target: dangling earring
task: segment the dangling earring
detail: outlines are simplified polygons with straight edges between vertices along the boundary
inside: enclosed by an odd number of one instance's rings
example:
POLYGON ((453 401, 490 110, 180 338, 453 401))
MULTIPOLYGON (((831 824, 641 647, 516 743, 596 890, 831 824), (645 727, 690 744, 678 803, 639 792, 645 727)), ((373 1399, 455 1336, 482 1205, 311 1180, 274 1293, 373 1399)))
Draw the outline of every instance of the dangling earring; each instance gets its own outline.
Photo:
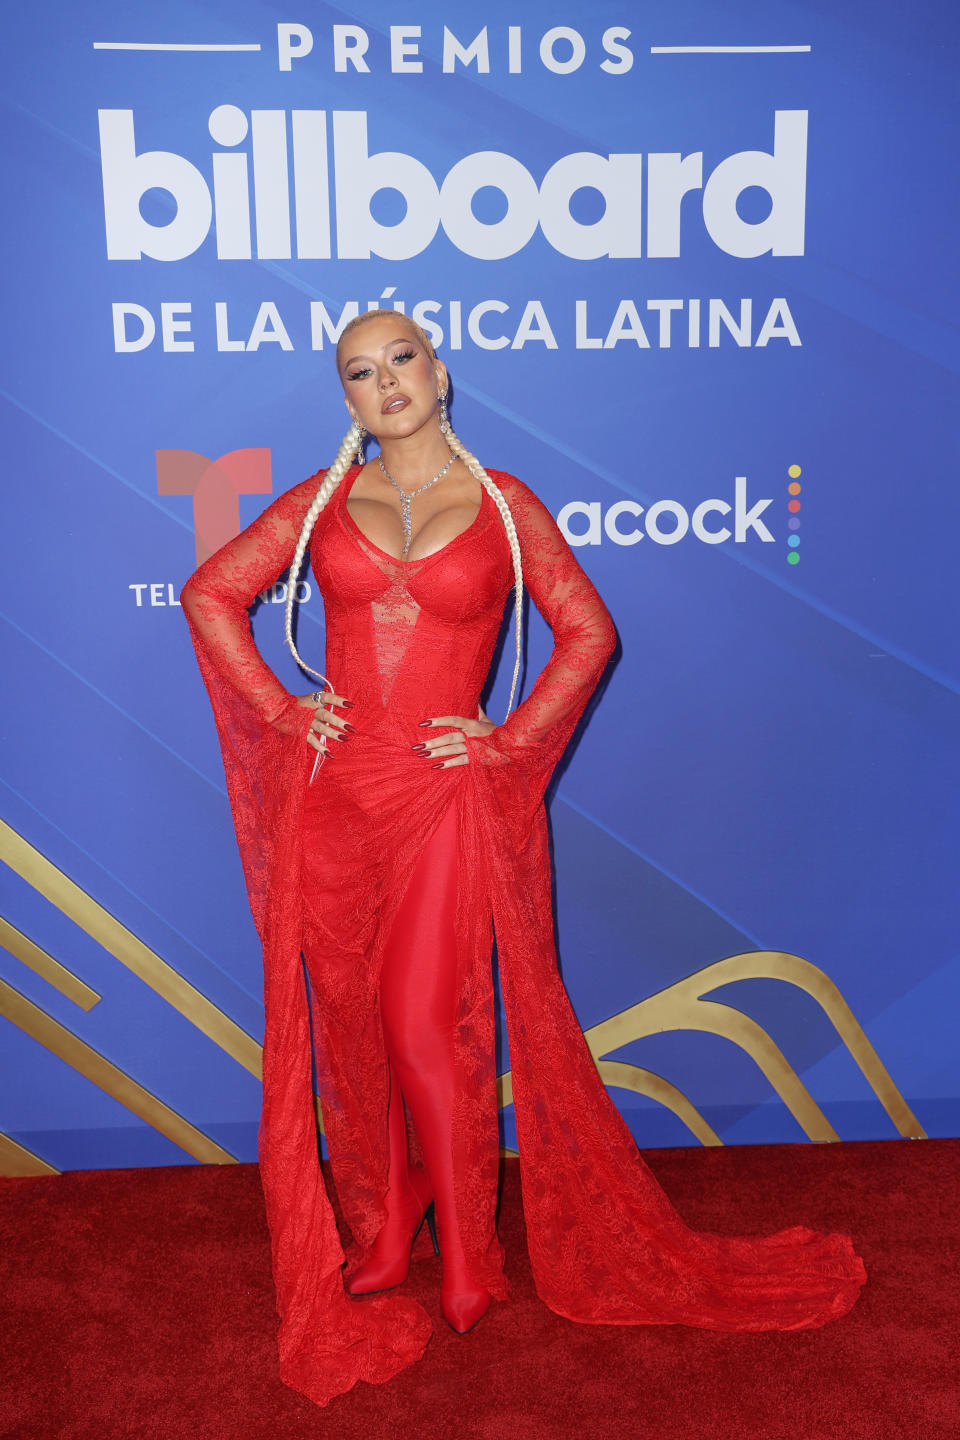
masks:
POLYGON ((441 434, 446 435, 450 432, 451 428, 447 412, 446 403, 446 391, 437 397, 440 399, 440 416, 439 427, 441 434))
POLYGON ((367 432, 365 428, 359 421, 354 421, 357 432, 356 449, 356 463, 362 467, 365 463, 365 460, 363 447, 367 432))

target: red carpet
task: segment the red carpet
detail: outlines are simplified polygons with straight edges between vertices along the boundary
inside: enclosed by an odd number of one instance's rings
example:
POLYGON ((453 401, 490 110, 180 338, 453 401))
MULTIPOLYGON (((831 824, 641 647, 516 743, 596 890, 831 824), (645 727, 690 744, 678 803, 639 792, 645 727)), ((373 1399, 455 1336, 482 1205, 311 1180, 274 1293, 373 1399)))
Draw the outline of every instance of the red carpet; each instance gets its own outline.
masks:
POLYGON ((416 1261, 406 1286, 429 1309, 436 1329, 422 1360, 382 1387, 362 1383, 321 1410, 279 1384, 274 1344, 275 1314, 258 1169, 252 1165, 74 1172, 55 1177, 0 1180, 3 1386, 0 1390, 0 1434, 14 1437, 233 1440, 337 1436, 341 1440, 521 1440, 552 1436, 594 1440, 958 1440, 960 1433, 960 1139, 651 1150, 644 1156, 690 1225, 728 1233, 761 1232, 799 1223, 851 1233, 867 1267, 869 1280, 851 1314, 817 1331, 738 1336, 675 1326, 580 1326, 552 1314, 535 1295, 526 1258, 517 1161, 505 1160, 500 1223, 513 1299, 494 1306, 467 1337, 455 1336, 438 1312, 439 1260, 416 1261))

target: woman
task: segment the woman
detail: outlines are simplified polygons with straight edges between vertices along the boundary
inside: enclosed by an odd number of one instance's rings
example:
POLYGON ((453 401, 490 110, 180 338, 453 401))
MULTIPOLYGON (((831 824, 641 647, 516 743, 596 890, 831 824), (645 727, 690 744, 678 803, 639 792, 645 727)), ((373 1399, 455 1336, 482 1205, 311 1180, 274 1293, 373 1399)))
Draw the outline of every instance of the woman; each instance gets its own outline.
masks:
POLYGON ((446 370, 421 329, 395 312, 372 311, 345 327, 336 357, 353 425, 331 466, 277 498, 256 522, 197 569, 181 596, 216 719, 251 907, 263 943, 265 984, 264 1095, 258 1144, 277 1292, 281 1378, 322 1405, 361 1378, 381 1382, 420 1356, 432 1330, 425 1310, 393 1289, 427 1241, 416 1233, 432 1202, 440 1242, 442 1314, 462 1334, 508 1292, 494 1215, 499 1158, 491 956, 494 927, 506 1017, 528 1246, 538 1294, 555 1312, 585 1323, 676 1323, 738 1331, 816 1327, 850 1310, 867 1276, 848 1237, 796 1227, 765 1237, 726 1237, 689 1230, 659 1187, 602 1084, 556 969, 543 791, 612 652, 615 634, 607 611, 545 507, 515 476, 485 471, 448 427, 446 370), (292 697, 261 659, 252 640, 247 607, 290 566, 287 637, 292 649, 292 583, 308 548, 326 611, 328 680, 309 696, 292 697), (508 719, 496 726, 478 705, 510 589, 515 589, 515 661, 508 719), (523 586, 553 629, 554 653, 527 698, 514 710, 523 586), (314 1057, 333 1185, 352 1238, 344 1252, 318 1166, 310 1055, 314 1057), (380 442, 378 461, 351 463, 367 430, 380 442))

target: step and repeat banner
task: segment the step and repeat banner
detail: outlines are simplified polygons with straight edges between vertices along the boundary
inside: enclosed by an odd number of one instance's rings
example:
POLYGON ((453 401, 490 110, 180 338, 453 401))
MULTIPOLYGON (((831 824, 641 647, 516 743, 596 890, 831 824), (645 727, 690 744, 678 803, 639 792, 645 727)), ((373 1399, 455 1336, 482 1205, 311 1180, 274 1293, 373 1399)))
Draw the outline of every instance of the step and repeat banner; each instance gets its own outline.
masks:
MULTIPOLYGON (((956 81, 957 10, 932 0, 907 21, 892 0, 806 7, 793 3, 481 4, 461 13, 432 0, 386 3, 39 3, 4 15, 3 597, 0 612, 5 690, 0 753, 0 1172, 255 1159, 259 1097, 262 967, 241 876, 211 715, 177 597, 194 566, 332 456, 348 423, 333 361, 337 336, 352 315, 382 305, 416 317, 450 368, 455 428, 485 464, 518 474, 547 504, 612 612, 622 645, 550 794, 560 970, 605 1080, 642 1146, 960 1134, 956 896, 957 644, 952 582, 957 540, 956 81)), ((282 644, 283 576, 251 615, 260 650, 291 691, 309 691, 282 644)), ((302 653, 323 655, 323 602, 306 572, 297 589, 302 653)), ((524 693, 550 653, 550 630, 529 607, 524 693)), ((506 710, 510 643, 486 707, 494 720, 506 710)), ((511 1106, 503 1105, 503 1145, 515 1147, 511 1106)))

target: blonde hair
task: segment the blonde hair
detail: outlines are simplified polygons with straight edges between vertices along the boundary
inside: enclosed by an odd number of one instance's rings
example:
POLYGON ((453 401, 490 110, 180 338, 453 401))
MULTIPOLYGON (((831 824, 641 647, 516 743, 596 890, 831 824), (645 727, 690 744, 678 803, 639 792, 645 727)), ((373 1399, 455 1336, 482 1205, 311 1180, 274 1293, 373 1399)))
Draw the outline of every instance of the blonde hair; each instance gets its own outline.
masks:
MULTIPOLYGON (((292 633, 294 599, 296 582, 317 517, 325 506, 360 452, 363 430, 355 421, 342 441, 333 462, 326 472, 317 493, 305 517, 289 573, 285 614, 285 640, 300 668, 333 689, 327 677, 306 664, 297 652, 292 633)), ((523 578, 519 541, 511 512, 504 496, 475 456, 468 450, 451 428, 444 437, 453 455, 459 458, 490 495, 502 519, 510 548, 513 563, 515 598, 514 612, 515 662, 507 711, 508 717, 513 707, 520 667, 522 618, 523 578)), ((374 309, 353 318, 342 331, 340 341, 361 324, 379 318, 397 316, 393 310, 374 309)), ((434 348, 424 330, 406 315, 403 320, 411 327, 431 358, 436 359, 434 348)))

